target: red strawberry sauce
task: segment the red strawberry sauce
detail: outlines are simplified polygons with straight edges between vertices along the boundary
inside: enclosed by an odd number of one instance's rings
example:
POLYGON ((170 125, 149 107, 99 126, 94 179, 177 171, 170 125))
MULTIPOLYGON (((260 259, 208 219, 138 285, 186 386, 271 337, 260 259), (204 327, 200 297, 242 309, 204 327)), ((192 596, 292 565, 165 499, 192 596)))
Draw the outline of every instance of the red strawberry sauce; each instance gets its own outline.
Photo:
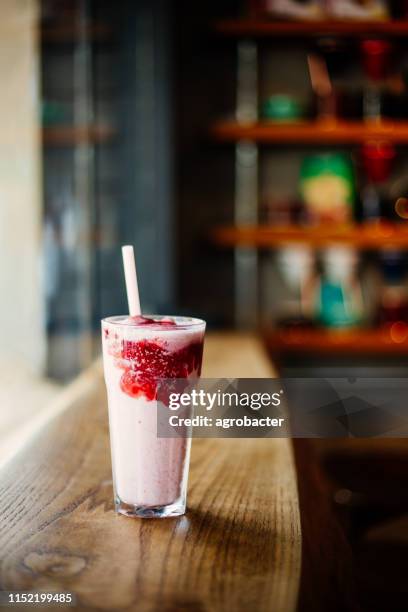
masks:
MULTIPOLYGON (((158 379, 170 378, 186 378, 195 371, 198 377, 201 371, 201 367, 203 347, 203 341, 194 341, 175 351, 169 351, 156 340, 143 339, 138 341, 122 340, 120 365, 124 370, 120 383, 122 391, 132 397, 138 397, 143 395, 149 400, 156 399, 158 379)), ((140 325, 153 325, 163 327, 173 327, 177 324, 170 319, 157 321, 138 316, 136 323, 140 325)))

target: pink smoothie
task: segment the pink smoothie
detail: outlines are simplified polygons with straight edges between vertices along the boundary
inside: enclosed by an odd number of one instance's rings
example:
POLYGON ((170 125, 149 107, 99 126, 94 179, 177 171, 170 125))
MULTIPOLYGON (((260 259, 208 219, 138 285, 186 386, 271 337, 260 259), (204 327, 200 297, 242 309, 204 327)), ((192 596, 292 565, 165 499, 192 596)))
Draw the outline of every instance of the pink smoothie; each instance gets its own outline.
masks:
POLYGON ((105 379, 107 388, 113 475, 116 499, 130 506, 163 506, 176 503, 185 504, 184 496, 189 462, 190 439, 181 437, 169 438, 157 438, 157 404, 156 395, 159 378, 192 378, 200 375, 205 324, 199 320, 175 317, 157 318, 135 317, 112 317, 102 322, 102 331, 105 379))

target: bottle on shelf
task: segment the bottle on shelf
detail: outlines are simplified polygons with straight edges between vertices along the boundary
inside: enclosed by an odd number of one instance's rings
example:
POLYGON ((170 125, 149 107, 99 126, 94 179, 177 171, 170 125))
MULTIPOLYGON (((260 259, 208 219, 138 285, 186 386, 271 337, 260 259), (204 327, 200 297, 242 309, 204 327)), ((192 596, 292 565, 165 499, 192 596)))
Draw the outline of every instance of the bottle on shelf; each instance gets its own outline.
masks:
POLYGON ((354 62, 354 49, 348 40, 331 36, 326 36, 315 41, 313 51, 309 52, 307 56, 309 74, 311 85, 314 95, 314 105, 317 119, 336 120, 340 119, 353 120, 360 120, 362 116, 362 94, 361 87, 350 79, 349 68, 354 62))
POLYGON ((325 327, 334 328, 340 328, 356 326, 362 323, 363 305, 361 285, 358 275, 358 266, 359 262, 357 253, 353 248, 336 246, 326 249, 322 254, 323 271, 318 286, 317 305, 319 322, 325 327))
POLYGON ((335 121, 339 113, 339 100, 333 88, 325 58, 321 55, 314 53, 309 53, 307 59, 309 72, 312 89, 316 100, 316 115, 318 120, 323 121, 335 121))
POLYGON ((363 20, 385 20, 389 18, 389 15, 387 3, 383 0, 366 0, 362 2, 358 0, 325 0, 326 10, 328 14, 331 18, 338 19, 363 20))
POLYGON ((356 192, 355 188, 354 171, 351 158, 345 154, 339 153, 315 154, 305 157, 301 167, 299 188, 309 222, 317 225, 326 223, 339 224, 343 225, 352 222, 353 216, 356 192))
POLYGON ((389 181, 392 170, 395 157, 395 148, 390 142, 384 141, 370 141, 363 145, 361 151, 362 162, 365 175, 365 183, 361 189, 360 193, 363 222, 369 222, 378 221, 382 219, 394 219, 394 212, 389 191, 389 181))
MULTIPOLYGON (((263 7, 258 7, 258 2, 256 2, 256 7, 260 12, 264 11, 280 19, 294 19, 305 21, 322 19, 379 20, 385 20, 389 18, 389 13, 387 3, 385 0, 354 0, 262 0, 263 7)), ((250 0, 250 7, 255 5, 255 0, 250 0)))
POLYGON ((267 121, 280 122, 295 122, 300 120, 305 117, 306 111, 305 106, 299 98, 291 94, 281 92, 283 93, 273 94, 265 98, 262 105, 261 112, 262 118, 267 121))
POLYGON ((383 281, 380 296, 380 301, 378 309, 378 325, 388 327, 397 325, 408 326, 408 299, 407 276, 407 261, 404 253, 397 250, 384 250, 380 255, 383 281))
POLYGON ((392 48, 390 42, 382 39, 367 39, 362 41, 361 46, 362 64, 366 81, 363 94, 363 115, 365 120, 370 121, 380 121, 384 113, 384 103, 386 86, 385 81, 388 73, 391 60, 392 48))
POLYGON ((316 264, 313 250, 305 246, 299 245, 299 246, 280 248, 276 255, 278 269, 282 278, 284 287, 283 288, 284 297, 282 301, 282 310, 279 322, 280 326, 301 327, 309 327, 313 325, 314 306, 313 301, 313 291, 316 281, 316 264))
POLYGON ((320 19, 324 17, 324 11, 320 0, 309 0, 305 1, 299 0, 264 0, 264 10, 268 13, 280 19, 295 19, 308 21, 311 20, 320 19))

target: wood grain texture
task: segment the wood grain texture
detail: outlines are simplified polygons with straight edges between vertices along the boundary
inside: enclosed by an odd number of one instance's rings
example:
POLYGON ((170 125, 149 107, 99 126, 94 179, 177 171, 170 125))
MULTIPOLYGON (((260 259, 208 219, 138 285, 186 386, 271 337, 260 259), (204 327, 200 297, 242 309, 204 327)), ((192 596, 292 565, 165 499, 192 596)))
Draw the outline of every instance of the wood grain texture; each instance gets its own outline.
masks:
MULTIPOLYGON (((25 450, 17 455, 0 474, 0 588, 5 589, 40 589, 73 591, 78 597, 77 610, 171 611, 266 610, 276 612, 291 612, 295 610, 299 590, 302 543, 296 478, 291 446, 288 440, 246 440, 238 439, 194 440, 193 445, 187 515, 176 519, 156 520, 134 520, 116 515, 113 510, 105 392, 101 373, 95 375, 95 384, 45 427, 25 450)), ((266 376, 273 373, 261 348, 252 337, 217 336, 207 338, 205 376, 266 376)))
POLYGON ((270 360, 262 344, 253 335, 249 334, 231 332, 229 333, 224 332, 220 333, 211 333, 205 343, 202 376, 208 378, 228 377, 247 378, 263 378, 276 377, 277 373, 270 360))

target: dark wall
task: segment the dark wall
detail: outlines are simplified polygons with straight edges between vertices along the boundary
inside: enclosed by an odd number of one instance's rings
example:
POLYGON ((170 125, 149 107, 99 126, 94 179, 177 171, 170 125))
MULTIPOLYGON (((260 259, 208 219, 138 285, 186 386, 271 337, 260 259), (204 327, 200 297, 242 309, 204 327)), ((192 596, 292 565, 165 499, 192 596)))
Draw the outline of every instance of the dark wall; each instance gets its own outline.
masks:
POLYGON ((174 57, 176 165, 176 192, 178 236, 177 243, 177 281, 180 310, 205 317, 212 325, 232 323, 233 281, 232 253, 215 248, 208 239, 210 229, 216 224, 231 222, 233 209, 234 167, 233 147, 213 144, 208 134, 211 121, 232 112, 235 104, 236 47, 233 40, 224 40, 217 36, 212 27, 215 20, 225 15, 233 15, 237 10, 237 2, 216 2, 212 1, 199 4, 183 1, 177 3, 177 8, 173 15, 174 57))

